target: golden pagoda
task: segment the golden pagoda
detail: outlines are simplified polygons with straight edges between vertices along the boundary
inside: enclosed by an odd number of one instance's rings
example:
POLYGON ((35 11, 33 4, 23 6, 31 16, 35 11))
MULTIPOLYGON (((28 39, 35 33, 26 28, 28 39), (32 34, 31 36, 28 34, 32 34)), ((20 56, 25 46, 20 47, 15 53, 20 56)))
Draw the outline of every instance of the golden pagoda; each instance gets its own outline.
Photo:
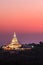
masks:
POLYGON ((18 41, 17 36, 16 38, 16 33, 14 31, 14 36, 11 42, 11 43, 6 46, 3 46, 3 49, 8 50, 14 50, 18 49, 22 46, 18 41))

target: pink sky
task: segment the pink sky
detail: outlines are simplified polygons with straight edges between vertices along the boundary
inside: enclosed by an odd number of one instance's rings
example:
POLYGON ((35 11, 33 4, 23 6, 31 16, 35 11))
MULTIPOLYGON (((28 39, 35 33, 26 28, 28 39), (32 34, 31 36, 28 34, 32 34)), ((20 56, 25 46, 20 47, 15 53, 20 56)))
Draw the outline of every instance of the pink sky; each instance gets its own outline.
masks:
POLYGON ((43 33, 43 0, 0 0, 0 32, 8 32, 15 31, 20 32, 24 32, 27 33, 25 32, 35 33, 33 32, 38 33, 43 33))

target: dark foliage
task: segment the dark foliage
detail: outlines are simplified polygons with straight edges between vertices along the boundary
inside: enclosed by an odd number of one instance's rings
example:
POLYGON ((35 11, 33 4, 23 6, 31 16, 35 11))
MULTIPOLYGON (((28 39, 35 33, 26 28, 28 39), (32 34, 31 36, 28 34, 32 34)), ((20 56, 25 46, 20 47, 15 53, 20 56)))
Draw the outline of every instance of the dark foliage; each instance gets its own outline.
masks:
POLYGON ((4 50, 0 48, 0 65, 43 65, 43 42, 40 42, 40 44, 35 45, 34 48, 33 48, 30 50, 19 51, 15 51, 15 53, 11 53, 8 51, 4 51, 4 50))

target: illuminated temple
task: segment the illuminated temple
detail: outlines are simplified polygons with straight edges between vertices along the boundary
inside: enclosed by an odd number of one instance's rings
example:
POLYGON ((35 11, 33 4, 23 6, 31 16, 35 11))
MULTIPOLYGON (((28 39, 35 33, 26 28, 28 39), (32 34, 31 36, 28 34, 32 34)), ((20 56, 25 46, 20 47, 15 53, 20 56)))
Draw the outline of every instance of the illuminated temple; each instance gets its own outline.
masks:
POLYGON ((22 46, 18 41, 17 36, 16 38, 16 33, 14 31, 14 37, 12 39, 11 43, 6 46, 3 46, 3 49, 6 50, 13 50, 16 49, 14 50, 18 49, 22 46))

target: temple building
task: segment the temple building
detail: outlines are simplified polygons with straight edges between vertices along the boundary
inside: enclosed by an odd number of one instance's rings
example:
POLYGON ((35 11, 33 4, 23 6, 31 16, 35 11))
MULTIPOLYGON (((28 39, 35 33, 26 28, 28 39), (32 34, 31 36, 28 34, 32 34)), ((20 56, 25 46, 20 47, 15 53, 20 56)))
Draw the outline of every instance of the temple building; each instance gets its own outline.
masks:
POLYGON ((2 47, 4 50, 15 50, 19 49, 22 45, 18 42, 18 40, 16 36, 16 33, 14 31, 14 37, 12 39, 11 43, 7 45, 2 47))

